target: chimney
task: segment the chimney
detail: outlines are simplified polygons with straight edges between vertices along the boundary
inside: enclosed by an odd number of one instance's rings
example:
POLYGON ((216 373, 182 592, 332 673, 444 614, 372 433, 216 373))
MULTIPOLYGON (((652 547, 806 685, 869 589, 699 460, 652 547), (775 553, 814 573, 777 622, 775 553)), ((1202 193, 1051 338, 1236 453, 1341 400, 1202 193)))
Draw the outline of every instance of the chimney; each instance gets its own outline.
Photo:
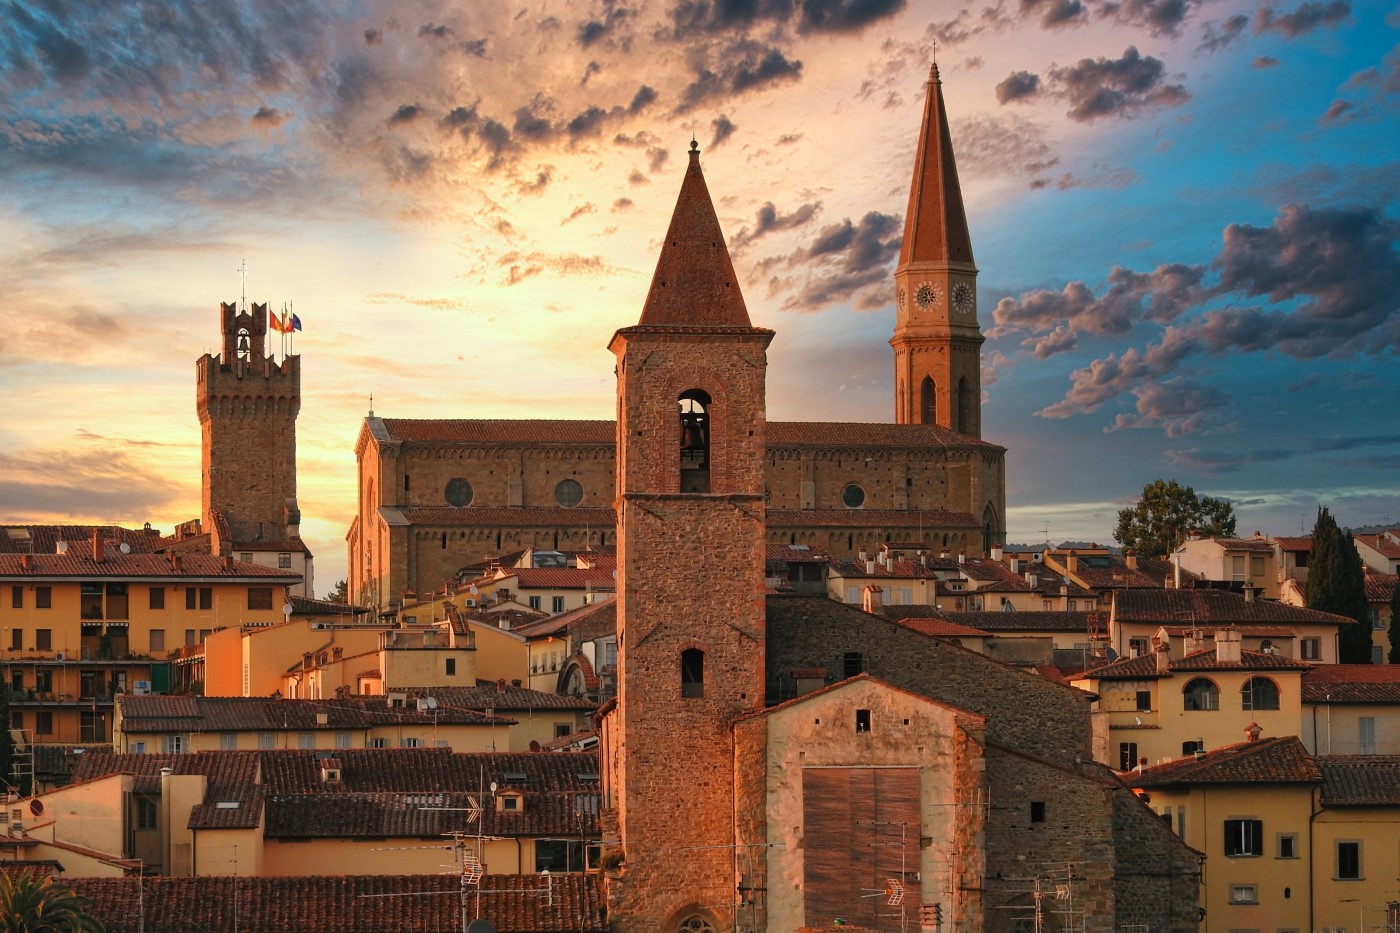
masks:
POLYGON ((1033 588, 1038 587, 1039 582, 1037 573, 1027 571, 1025 574, 1025 578, 1028 585, 1033 588))
POLYGON ((1136 552, 1131 549, 1125 550, 1125 559, 1127 567, 1131 570, 1138 570, 1138 558, 1136 552))
POLYGON ((1172 589, 1181 590, 1181 580, 1180 555, 1173 552, 1172 557, 1173 570, 1172 589))
POLYGON ((1076 573, 1077 571, 1078 557, 1076 551, 1072 549, 1068 552, 1066 559, 1066 568, 1069 573, 1076 573))
POLYGON ((173 571, 179 573, 182 569, 182 555, 176 552, 171 552, 169 556, 171 565, 173 571))
POLYGON ((965 551, 960 550, 958 553, 958 564, 964 564, 966 560, 966 555, 965 551))
POLYGON ((1001 545, 996 545, 991 548, 990 557, 993 561, 999 562, 1003 561, 1004 551, 1001 545))
POLYGON ((523 681, 520 679, 514 679, 511 681, 511 685, 518 688, 523 685, 523 681))
POLYGON ((1009 567, 1012 573, 1019 574, 1022 572, 1021 567, 1021 559, 1013 556, 1009 561, 1009 567))
POLYGON ((863 547, 858 550, 858 559, 862 562, 867 561, 867 550, 863 547))
POLYGON ((1155 646, 1156 660, 1156 672, 1159 674, 1167 674, 1170 670, 1170 646, 1166 643, 1160 643, 1155 646))
POLYGON ((882 604, 882 588, 874 585, 867 585, 862 590, 862 607, 865 612, 875 614, 879 614, 882 604))
POLYGON ((92 531, 91 541, 92 547, 92 560, 95 562, 101 562, 104 558, 104 546, 102 540, 100 529, 94 528, 92 531))
POLYGON ((1248 742, 1254 743, 1258 741, 1262 732, 1262 728, 1255 722, 1251 722, 1244 730, 1248 742))
POLYGON ((873 576, 875 572, 875 560, 865 560, 866 574, 868 576, 873 576))
POLYGON ((1243 590, 1244 602, 1251 603, 1255 602, 1256 596, 1256 588, 1247 584, 1243 590))
POLYGON ((33 555, 29 553, 23 553, 21 556, 21 569, 26 570, 33 570, 33 555))
POLYGON ((1221 663, 1239 663, 1241 659, 1241 632, 1233 627, 1216 631, 1216 645, 1217 661, 1221 663))
POLYGON ((504 693, 506 689, 506 678, 498 678, 497 685, 498 693, 504 693))
POLYGON ((233 559, 231 555, 225 555, 222 559, 222 565, 225 570, 233 570, 233 559))

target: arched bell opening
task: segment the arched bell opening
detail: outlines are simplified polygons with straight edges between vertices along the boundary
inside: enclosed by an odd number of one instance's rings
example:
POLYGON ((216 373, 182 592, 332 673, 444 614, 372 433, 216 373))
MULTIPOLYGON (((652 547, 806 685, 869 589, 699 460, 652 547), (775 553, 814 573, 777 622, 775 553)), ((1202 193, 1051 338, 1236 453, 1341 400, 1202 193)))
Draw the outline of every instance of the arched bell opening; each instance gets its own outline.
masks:
POLYGON ((251 360, 252 353, 251 348, 251 342, 249 331, 245 328, 240 328, 237 335, 236 342, 236 354, 239 361, 247 362, 251 360))
POLYGON ((680 476, 679 491, 683 493, 708 493, 710 489, 710 426, 709 411, 712 399, 704 390, 692 389, 681 394, 678 399, 680 430, 680 476))
POLYGON ((932 377, 926 376, 920 384, 920 411, 919 424, 937 424, 937 416, 936 387, 932 377))

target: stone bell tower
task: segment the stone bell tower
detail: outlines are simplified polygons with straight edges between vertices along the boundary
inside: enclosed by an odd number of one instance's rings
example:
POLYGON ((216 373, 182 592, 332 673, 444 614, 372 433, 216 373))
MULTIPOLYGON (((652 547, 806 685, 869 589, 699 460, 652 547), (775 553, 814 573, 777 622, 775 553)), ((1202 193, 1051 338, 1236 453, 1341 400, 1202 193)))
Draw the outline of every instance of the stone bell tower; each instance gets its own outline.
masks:
POLYGON ((980 440, 980 347, 984 340, 978 325, 975 265, 936 63, 930 73, 899 263, 894 273, 898 322, 891 342, 895 353, 896 422, 903 424, 935 424, 980 440))
POLYGON ((609 347, 617 356, 618 698, 604 728, 611 784, 608 796, 625 863, 608 877, 609 922, 619 933, 684 933, 732 930, 731 905, 736 897, 735 784, 731 721, 763 704, 765 640, 764 559, 765 352, 774 332, 751 325, 693 143, 687 169, 639 324, 616 331, 609 347))
POLYGON ((227 553, 241 545, 273 546, 299 536, 300 515, 296 503, 296 421, 300 406, 300 357, 287 354, 280 364, 265 349, 270 314, 266 303, 240 309, 237 303, 221 303, 220 319, 222 346, 220 355, 206 354, 197 361, 197 407, 202 433, 202 520, 215 553, 227 553))

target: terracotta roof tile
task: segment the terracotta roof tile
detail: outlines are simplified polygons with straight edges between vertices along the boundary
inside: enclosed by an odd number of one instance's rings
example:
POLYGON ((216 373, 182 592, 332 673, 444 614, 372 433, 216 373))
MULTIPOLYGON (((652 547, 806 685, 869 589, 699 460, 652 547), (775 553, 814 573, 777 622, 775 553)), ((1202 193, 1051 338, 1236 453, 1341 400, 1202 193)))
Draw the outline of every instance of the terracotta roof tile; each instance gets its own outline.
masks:
MULTIPOLYGON (((1201 671, 1258 670, 1292 670, 1306 672, 1312 668, 1308 663, 1272 654, 1242 650, 1240 661, 1219 662, 1216 649, 1204 649, 1180 658, 1170 659, 1168 673, 1185 673, 1201 671)), ((1134 658, 1124 658, 1086 671, 1083 677, 1103 680, 1126 680, 1149 679, 1164 676, 1158 672, 1156 656, 1149 654, 1134 658)))
POLYGON ((887 618, 905 620, 920 618, 938 618, 985 633, 1006 632, 1044 631, 1087 633, 1091 613, 1086 611, 1065 612, 1061 611, 949 611, 930 606, 883 606, 880 613, 887 618))
MULTIPOLYGON (((413 704, 397 707, 392 706, 388 697, 353 697, 331 700, 308 700, 232 697, 125 695, 119 698, 125 731, 151 733, 240 731, 336 731, 396 723, 422 721, 424 716, 413 704)), ((487 716, 473 708, 443 703, 434 714, 438 722, 459 725, 510 725, 515 720, 502 716, 487 716)))
POLYGON ((1322 803, 1324 807, 1355 806, 1376 806, 1393 807, 1400 804, 1400 755, 1356 755, 1352 756, 1318 756, 1316 762, 1321 771, 1323 780, 1322 803))
POLYGON ((766 557, 768 561, 795 563, 828 563, 834 560, 832 553, 821 545, 796 545, 768 543, 766 547, 766 557))
POLYGON ((1400 704, 1400 665, 1345 664, 1316 665, 1304 675, 1302 685, 1302 702, 1314 704, 1334 703, 1343 704, 1349 703, 1366 704, 1377 703, 1400 704))
MULTIPOLYGON (((92 913, 113 933, 189 933, 282 933, 293 930, 317 933, 461 933, 460 887, 455 878, 438 875, 404 876, 357 876, 83 878, 64 879, 79 894, 92 900, 92 913)), ((550 933, 566 931, 601 933, 607 928, 601 918, 603 903, 596 875, 559 873, 550 875, 487 875, 480 881, 480 916, 491 921, 500 933, 550 933)), ((478 902, 474 895, 470 902, 474 913, 478 902)))
POLYGON ((1199 756, 1190 756, 1148 768, 1140 772, 1127 772, 1122 779, 1134 788, 1164 787, 1203 784, 1254 784, 1258 783, 1311 784, 1322 781, 1322 772, 1296 736, 1261 739, 1218 748, 1199 756))
POLYGON ((1337 625, 1355 623, 1345 617, 1264 600, 1249 601, 1239 594, 1211 589, 1133 589, 1116 592, 1114 599, 1114 611, 1117 622, 1140 622, 1181 623, 1184 618, 1207 624, 1253 624, 1268 623, 1337 625))
POLYGON ((1372 548, 1384 557, 1392 559, 1400 559, 1400 545, 1391 540, 1386 535, 1371 534, 1367 535, 1355 535, 1354 538, 1372 548))
POLYGON ((439 709, 446 707, 480 711, 490 709, 507 714, 539 709, 571 709, 581 711, 592 711, 597 705, 583 699, 506 684, 484 681, 473 687, 440 686, 403 688, 411 698, 430 695, 439 700, 439 709))
POLYGON ((1368 603, 1389 603, 1393 597, 1400 575, 1392 574, 1366 573, 1364 580, 1365 593, 1368 603))
POLYGON ((1296 536, 1290 537, 1282 536, 1278 536, 1273 539, 1279 546, 1283 550, 1289 552, 1300 552, 1305 553, 1311 551, 1311 536, 1296 536))
POLYGON ((120 577, 130 579, 216 579, 233 580, 254 579, 291 584, 301 580, 300 574, 255 564, 226 560, 216 555, 189 553, 179 555, 180 569, 174 569, 170 557, 162 554, 109 552, 102 561, 93 561, 90 547, 73 546, 64 554, 34 554, 28 570, 22 566, 20 554, 0 554, 0 578, 37 579, 120 577))
POLYGON ((96 530, 106 542, 127 543, 133 551, 152 552, 161 546, 162 538, 158 531, 107 525, 0 525, 0 553, 54 554, 59 541, 67 542, 70 548, 86 548, 90 553, 92 533, 96 530))

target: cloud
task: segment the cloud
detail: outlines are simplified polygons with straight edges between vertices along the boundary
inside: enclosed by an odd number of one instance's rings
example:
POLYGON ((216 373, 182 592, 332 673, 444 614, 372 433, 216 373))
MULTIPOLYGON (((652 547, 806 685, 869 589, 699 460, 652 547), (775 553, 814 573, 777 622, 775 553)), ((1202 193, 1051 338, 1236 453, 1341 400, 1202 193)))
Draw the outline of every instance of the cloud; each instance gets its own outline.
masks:
POLYGON ((632 209, 635 205, 634 201, 630 198, 624 197, 619 197, 613 203, 611 210, 614 212, 623 212, 632 209))
POLYGON ((1274 31, 1287 39, 1293 39, 1319 28, 1334 28, 1350 19, 1351 7, 1350 0, 1332 0, 1332 2, 1304 2, 1291 13, 1279 15, 1275 13, 1273 5, 1266 3, 1257 8, 1254 18, 1254 31, 1256 35, 1274 31))
POLYGON ((576 41, 581 48, 589 48, 612 37, 619 27, 632 17, 636 15, 636 11, 613 3, 608 3, 601 18, 589 19, 580 25, 576 34, 576 41))
POLYGON ((1101 4, 1098 12, 1112 17, 1120 23, 1148 29, 1153 36, 1176 36, 1180 34, 1182 25, 1193 10, 1199 4, 1199 0, 1118 0, 1101 4))
POLYGON ((694 79, 682 90, 675 111, 678 115, 687 113, 699 106, 715 100, 764 89, 784 82, 800 80, 802 61, 791 60, 778 48, 747 40, 739 40, 714 53, 717 71, 708 64, 708 56, 703 50, 694 52, 691 63, 694 79))
POLYGON ((366 29, 363 34, 364 41, 367 46, 375 46, 382 44, 383 34, 381 29, 366 29))
POLYGON ((670 9, 672 38, 680 40, 723 33, 740 34, 768 27, 790 27, 801 33, 854 33, 896 14, 906 6, 906 0, 803 0, 799 3, 792 0, 681 0, 670 9))
POLYGON ((1023 15, 1040 15, 1040 24, 1042 28, 1053 30, 1073 26, 1082 25, 1088 21, 1088 10, 1080 0, 1021 0, 1020 7, 1023 15))
POLYGON ((997 101, 1002 104, 1034 97, 1040 89, 1040 80, 1037 75, 1024 71, 1019 71, 1013 73, 996 85, 995 92, 997 101))
POLYGON ((1202 38, 1197 51, 1215 52, 1237 43, 1245 34, 1250 18, 1242 14, 1229 17, 1218 26, 1211 21, 1202 26, 1202 38))
POLYGON ((1124 118, 1164 106, 1178 106, 1190 99, 1189 92, 1182 85, 1165 83, 1165 66, 1159 59, 1142 56, 1135 47, 1129 46, 1120 59, 1083 59, 1066 68, 1051 68, 1046 77, 1049 92, 1070 102, 1069 117, 1078 122, 1090 122, 1103 117, 1124 118))
POLYGON ((1256 56, 1252 62, 1251 67, 1256 70, 1264 70, 1278 66, 1279 60, 1271 56, 1256 56))
POLYGON ((711 126, 714 132, 710 147, 712 149, 718 146, 730 138, 736 130, 736 126, 727 115, 722 114, 711 121, 711 126))
POLYGON ((772 202, 767 202, 758 210, 753 227, 744 226, 731 239, 730 247, 732 251, 737 252, 766 234, 778 231, 793 229, 803 226, 810 222, 822 208, 821 201, 803 203, 790 213, 784 214, 779 211, 772 202))
POLYGON ((887 297, 881 289, 878 294, 870 292, 870 286, 887 282, 890 263, 897 257, 902 237, 901 218, 873 211, 866 214, 857 223, 847 219, 822 229, 811 243, 786 259, 783 263, 800 274, 803 281, 797 292, 783 304, 785 310, 814 311, 842 301, 849 301, 858 310, 873 310, 888 305, 887 297))
POLYGON ((1019 116, 1005 114, 994 116, 979 116, 958 125, 953 133, 957 143, 959 173, 962 178, 1000 178, 1013 175, 1035 178, 1060 162, 1045 140, 1045 129, 1019 116))
POLYGON ((1136 402, 1134 413, 1119 413, 1104 433, 1130 429, 1161 428, 1168 437, 1179 437, 1200 432, 1208 422, 1212 414, 1225 408, 1229 400, 1226 394, 1215 388, 1201 385, 1193 380, 1179 377, 1165 382, 1152 382, 1132 389, 1136 402))
MULTIPOLYGON (((1146 276, 1117 267, 1109 274, 1110 288, 1099 299, 1081 282, 1070 283, 1060 294, 1042 290, 998 303, 993 337, 1029 330, 1022 344, 1042 355, 1068 346, 1069 333, 1120 334, 1142 323, 1165 324, 1160 341, 1109 355, 1071 373, 1071 386, 1064 398, 1037 413, 1058 419, 1091 412, 1122 394, 1131 393, 1138 399, 1138 415, 1120 415, 1114 428, 1161 424, 1178 434, 1200 428, 1202 415, 1219 406, 1222 396, 1189 382, 1174 382, 1173 394, 1150 386, 1180 378, 1177 370, 1201 355, 1238 357, 1250 353, 1277 353, 1298 359, 1343 358, 1395 353, 1400 344, 1400 309, 1393 297, 1400 292, 1400 224, 1369 207, 1319 208, 1288 204, 1267 228, 1231 223, 1223 233, 1221 249, 1208 266, 1165 265, 1146 276)), ((1306 389, 1306 381, 1287 387, 1291 392, 1306 389)))
POLYGON ((388 125, 392 127, 411 123, 422 114, 423 108, 417 103, 400 105, 388 119, 388 125))
POLYGON ((588 202, 573 209, 565 218, 560 221, 560 226, 563 226, 580 217, 594 212, 597 209, 595 204, 588 202))
POLYGON ((1325 125, 1335 125, 1349 122, 1355 115, 1355 107, 1350 103, 1341 99, 1333 101, 1319 119, 1319 122, 1325 125))
POLYGON ((1257 449, 1236 451, 1193 449, 1170 449, 1164 452, 1170 466, 1188 468, 1210 473, 1226 473, 1235 472, 1244 467, 1289 460, 1297 455, 1296 449, 1257 449))
POLYGON ((150 461, 149 454, 128 452, 120 440, 80 434, 77 447, 0 454, 0 510, 11 523, 75 523, 84 519, 135 525, 186 494, 150 461), (96 439, 96 447, 84 448, 81 442, 96 439))
POLYGON ((293 115, 274 107, 264 106, 259 107, 250 118, 253 125, 260 128, 275 128, 281 126, 293 118, 293 115))
POLYGON ((506 253, 497 260, 497 265, 506 270, 506 277, 501 284, 514 285, 546 272, 579 277, 616 274, 617 270, 598 256, 587 256, 576 254, 553 254, 540 251, 506 253))

